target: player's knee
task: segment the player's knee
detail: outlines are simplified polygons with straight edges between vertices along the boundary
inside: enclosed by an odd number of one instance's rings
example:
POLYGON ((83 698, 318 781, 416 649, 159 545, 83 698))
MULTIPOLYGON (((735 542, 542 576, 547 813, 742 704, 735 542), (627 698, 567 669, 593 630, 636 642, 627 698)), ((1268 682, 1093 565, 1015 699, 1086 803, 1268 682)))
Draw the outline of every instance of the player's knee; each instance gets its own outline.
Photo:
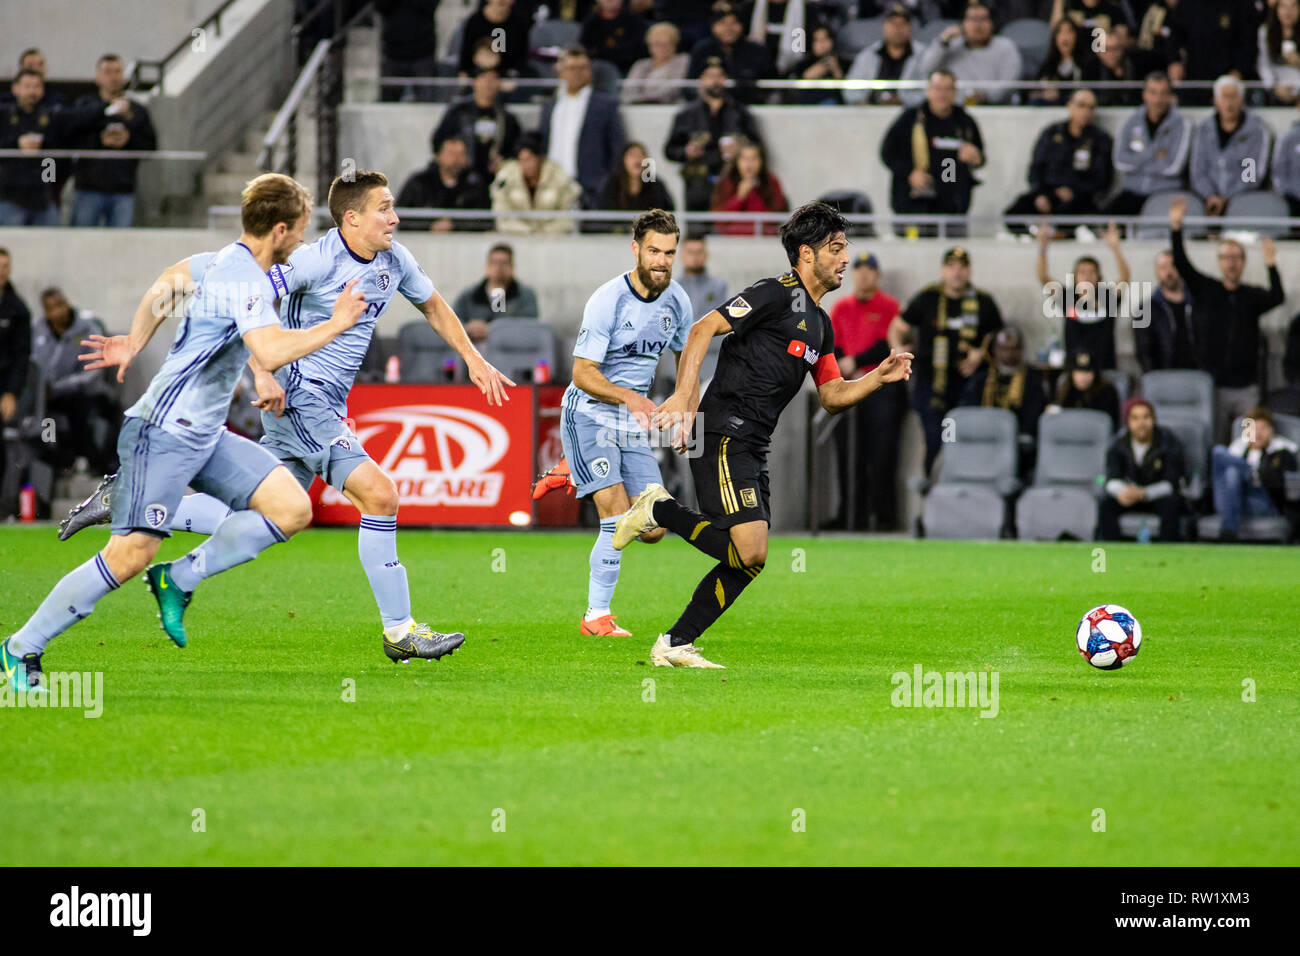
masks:
POLYGON ((392 516, 397 514, 399 505, 399 498, 396 487, 392 480, 385 476, 383 480, 374 482, 372 487, 366 490, 364 514, 392 516))
POLYGON ((765 563, 767 555, 767 542, 737 545, 737 553, 741 561, 746 568, 760 570, 765 563))
POLYGON ((149 535, 133 534, 135 535, 113 535, 102 553, 108 568, 119 583, 130 579, 143 572, 156 554, 161 540, 149 535))
POLYGON ((279 496, 263 514, 269 520, 275 524, 287 538, 308 527, 311 521, 312 513, 310 498, 300 489, 296 489, 292 492, 279 496))
POLYGON ((661 527, 645 533, 640 536, 640 541, 647 544, 653 544, 662 540, 666 534, 666 529, 661 527))

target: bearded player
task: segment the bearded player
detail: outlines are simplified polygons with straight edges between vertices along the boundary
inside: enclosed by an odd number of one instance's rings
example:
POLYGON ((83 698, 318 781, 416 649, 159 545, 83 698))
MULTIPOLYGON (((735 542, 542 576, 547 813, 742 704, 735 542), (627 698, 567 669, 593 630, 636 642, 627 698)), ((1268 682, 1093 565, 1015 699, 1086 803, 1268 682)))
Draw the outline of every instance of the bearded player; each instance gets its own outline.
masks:
POLYGON ((719 668, 696 650, 694 643, 762 571, 767 553, 770 517, 767 460, 771 434, 783 409, 800 390, 806 374, 812 374, 822 406, 832 415, 850 408, 884 384, 909 378, 912 355, 895 351, 871 372, 852 381, 843 380, 836 361, 831 321, 819 304, 826 293, 839 288, 849 261, 844 218, 831 206, 816 201, 799 207, 779 231, 792 270, 778 277, 760 280, 693 324, 680 359, 675 393, 654 411, 653 424, 687 434, 698 411, 704 452, 689 462, 704 515, 682 506, 658 484, 648 486, 617 524, 612 547, 622 550, 635 538, 663 529, 672 530, 718 562, 703 578, 677 622, 657 639, 650 654, 656 666, 719 668), (712 337, 726 334, 713 380, 702 402, 698 398, 698 373, 712 337))

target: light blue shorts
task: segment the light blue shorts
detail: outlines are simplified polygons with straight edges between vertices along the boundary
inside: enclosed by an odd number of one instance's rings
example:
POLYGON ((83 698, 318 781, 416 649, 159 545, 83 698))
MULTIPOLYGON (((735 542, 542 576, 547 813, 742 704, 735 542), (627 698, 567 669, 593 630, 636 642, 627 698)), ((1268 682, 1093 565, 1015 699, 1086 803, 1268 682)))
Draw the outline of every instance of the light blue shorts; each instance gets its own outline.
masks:
POLYGON ((140 531, 162 537, 171 536, 170 524, 188 485, 221 501, 234 510, 245 510, 255 490, 280 463, 271 453, 254 442, 223 428, 215 445, 208 449, 195 449, 172 434, 137 417, 126 417, 117 446, 121 464, 111 497, 112 533, 122 535, 140 531))
POLYGON ((292 404, 279 419, 267 411, 262 416, 264 432, 261 443, 286 466, 305 489, 309 488, 317 475, 328 484, 341 492, 348 477, 363 462, 370 460, 359 439, 339 414, 324 401, 305 389, 297 389, 291 394, 292 404))
POLYGON ((629 499, 634 499, 649 483, 662 483, 660 468, 653 449, 644 434, 631 433, 600 424, 580 411, 561 407, 561 433, 563 449, 579 498, 622 482, 629 499))

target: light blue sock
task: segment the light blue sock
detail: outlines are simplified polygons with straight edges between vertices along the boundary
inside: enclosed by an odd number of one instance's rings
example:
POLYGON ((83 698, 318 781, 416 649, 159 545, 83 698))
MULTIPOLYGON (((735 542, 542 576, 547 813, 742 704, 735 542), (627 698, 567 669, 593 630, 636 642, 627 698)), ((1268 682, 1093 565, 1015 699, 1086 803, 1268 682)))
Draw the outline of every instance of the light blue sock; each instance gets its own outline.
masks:
POLYGON ((612 540, 616 524, 621 514, 601 519, 601 530, 590 554, 590 570, 588 612, 608 613, 619 575, 621 558, 621 552, 613 548, 612 540))
POLYGON ((407 571, 398 559, 396 544, 397 516, 369 515, 362 514, 358 537, 358 551, 361 563, 369 581, 381 614, 383 626, 387 628, 403 624, 411 619, 407 571))
POLYGON ((222 522, 213 535, 200 546, 172 564, 170 574, 177 585, 186 592, 192 592, 200 581, 234 567, 252 560, 262 551, 275 544, 287 540, 278 527, 257 511, 245 510, 236 512, 222 522))
POLYGON ((176 511, 171 527, 173 531, 186 531, 206 535, 213 534, 222 522, 233 513, 233 509, 217 499, 205 494, 197 493, 183 497, 176 511))
POLYGON ((64 577, 55 586, 26 624, 8 640, 10 653, 20 657, 29 653, 43 653, 48 642, 91 613, 98 600, 120 586, 99 553, 64 577))

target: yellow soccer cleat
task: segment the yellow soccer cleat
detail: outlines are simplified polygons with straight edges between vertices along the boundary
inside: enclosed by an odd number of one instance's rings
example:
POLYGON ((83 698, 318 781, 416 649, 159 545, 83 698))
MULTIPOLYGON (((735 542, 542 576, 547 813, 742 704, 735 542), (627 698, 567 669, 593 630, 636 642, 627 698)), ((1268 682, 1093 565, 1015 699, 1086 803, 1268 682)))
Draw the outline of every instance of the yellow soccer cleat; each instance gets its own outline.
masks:
POLYGON ((660 527, 653 517, 653 507, 655 503, 672 497, 662 485, 652 483, 646 487, 616 524, 612 543, 615 550, 621 550, 642 534, 660 527))
POLYGON ((721 669, 726 669, 724 665, 717 664, 708 660, 699 654, 692 643, 675 647, 671 646, 667 635, 661 634, 652 648, 651 657, 653 664, 657 666, 687 667, 721 669))

